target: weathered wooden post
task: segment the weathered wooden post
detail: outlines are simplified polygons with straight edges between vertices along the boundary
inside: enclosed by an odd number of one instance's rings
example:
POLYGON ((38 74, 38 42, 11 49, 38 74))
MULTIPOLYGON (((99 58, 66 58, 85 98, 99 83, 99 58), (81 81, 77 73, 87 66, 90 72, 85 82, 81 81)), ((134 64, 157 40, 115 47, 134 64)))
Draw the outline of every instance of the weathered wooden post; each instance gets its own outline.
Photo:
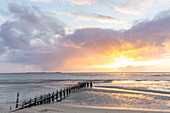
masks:
POLYGON ((47 95, 45 95, 45 105, 47 102, 47 95))
POLYGON ((80 86, 79 85, 75 85, 75 92, 77 92, 80 86))
POLYGON ((30 97, 29 103, 29 107, 31 107, 32 101, 30 97))
POLYGON ((69 85, 68 90, 69 95, 71 93, 71 89, 69 85))
POLYGON ((41 103, 41 94, 37 99, 37 105, 40 105, 41 103))
POLYGON ((35 97, 34 100, 34 106, 38 105, 37 104, 37 97, 35 97))
POLYGON ((82 83, 81 86, 82 89, 84 87, 84 83, 82 83))
POLYGON ((75 84, 73 87, 73 94, 75 91, 75 84))
POLYGON ((22 104, 22 110, 24 107, 25 103, 23 101, 22 104))
POLYGON ((48 94, 49 98, 48 99, 49 103, 51 103, 51 94, 50 93, 48 94))
POLYGON ((53 91, 52 96, 52 102, 54 102, 54 95, 55 95, 53 91))
POLYGON ((60 89, 60 102, 62 99, 62 89, 60 89))
POLYGON ((85 81, 84 86, 85 88, 87 83, 85 81))
POLYGON ((65 88, 64 88, 63 93, 63 97, 64 99, 66 95, 65 91, 65 88))
POLYGON ((47 94, 45 99, 47 104, 48 102, 48 95, 47 94))
POLYGON ((67 86, 66 93, 67 91, 67 97, 69 94, 69 90, 67 86))
POLYGON ((44 100, 45 98, 45 105, 47 102, 47 96, 46 94, 44 100))
POLYGON ((48 95, 48 93, 46 97, 47 103, 49 103, 49 100, 48 97, 49 99, 48 95))
POLYGON ((24 104, 23 108, 26 107, 27 107, 26 104, 26 100, 24 100, 24 104))
POLYGON ((87 82, 87 87, 89 87, 89 82, 87 82))
POLYGON ((74 92, 76 92, 76 85, 74 85, 74 86, 73 89, 74 87, 74 92))
POLYGON ((76 93, 77 89, 77 86, 76 85, 74 87, 76 93))
POLYGON ((70 87, 70 92, 71 94, 73 89, 71 85, 70 87))
POLYGON ((92 82, 90 82, 90 87, 92 87, 92 82))
POLYGON ((84 86, 83 82, 80 87, 81 88, 83 88, 83 84, 84 86))
POLYGON ((16 104, 16 108, 18 108, 19 96, 19 91, 17 94, 16 104))
POLYGON ((46 104, 46 95, 44 95, 44 99, 43 100, 44 102, 42 103, 46 104))
POLYGON ((40 97, 40 105, 43 104, 43 98, 41 94, 40 97))
POLYGON ((58 100, 58 89, 56 92, 56 103, 58 100))

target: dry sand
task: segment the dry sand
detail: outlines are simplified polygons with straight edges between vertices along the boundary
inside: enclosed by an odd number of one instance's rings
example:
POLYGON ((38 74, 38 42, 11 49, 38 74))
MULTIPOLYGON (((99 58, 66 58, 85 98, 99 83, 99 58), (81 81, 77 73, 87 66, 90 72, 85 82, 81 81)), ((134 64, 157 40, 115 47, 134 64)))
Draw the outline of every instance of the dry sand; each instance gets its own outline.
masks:
POLYGON ((143 111, 127 110, 119 110, 115 109, 99 108, 91 108, 83 107, 71 106, 67 105, 53 104, 45 104, 47 105, 42 105, 34 107, 22 109, 22 110, 15 111, 14 113, 170 113, 170 112, 166 112, 152 111, 143 111))
POLYGON ((0 113, 7 113, 9 112, 6 112, 10 110, 10 106, 0 106, 0 113))

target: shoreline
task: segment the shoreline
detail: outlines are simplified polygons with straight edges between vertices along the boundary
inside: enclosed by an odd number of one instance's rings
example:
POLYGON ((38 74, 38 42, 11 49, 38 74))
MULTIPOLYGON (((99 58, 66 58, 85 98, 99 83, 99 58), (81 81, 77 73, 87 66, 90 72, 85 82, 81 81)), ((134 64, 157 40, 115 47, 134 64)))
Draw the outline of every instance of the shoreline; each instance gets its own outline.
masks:
POLYGON ((48 104, 44 105, 34 106, 30 108, 27 108, 23 109, 13 112, 14 113, 166 113, 170 112, 170 110, 165 111, 149 110, 150 109, 146 110, 146 109, 137 110, 117 108, 118 109, 111 107, 97 107, 89 106, 73 105, 72 105, 54 104, 56 103, 52 104, 48 104))

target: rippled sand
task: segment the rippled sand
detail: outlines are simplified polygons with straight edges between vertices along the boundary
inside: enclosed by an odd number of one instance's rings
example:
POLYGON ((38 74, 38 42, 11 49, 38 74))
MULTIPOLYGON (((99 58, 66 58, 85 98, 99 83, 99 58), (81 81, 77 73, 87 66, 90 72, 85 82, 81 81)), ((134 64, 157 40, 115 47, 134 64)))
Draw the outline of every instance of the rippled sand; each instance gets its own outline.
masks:
POLYGON ((14 112, 15 113, 169 113, 167 112, 151 111, 143 111, 127 110, 119 110, 115 109, 99 108, 92 108, 73 106, 66 105, 54 104, 49 104, 45 105, 42 105, 30 108, 28 108, 14 112))

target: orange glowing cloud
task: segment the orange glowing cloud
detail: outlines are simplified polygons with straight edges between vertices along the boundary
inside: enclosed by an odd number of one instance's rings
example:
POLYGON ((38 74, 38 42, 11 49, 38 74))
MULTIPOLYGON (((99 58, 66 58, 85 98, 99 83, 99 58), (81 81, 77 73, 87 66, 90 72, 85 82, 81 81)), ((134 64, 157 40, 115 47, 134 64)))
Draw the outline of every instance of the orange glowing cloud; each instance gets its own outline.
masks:
MULTIPOLYGON (((130 67, 134 69, 143 67, 147 67, 151 70, 157 69, 159 66, 166 67, 161 64, 170 65, 166 62, 170 62, 170 58, 161 57, 169 53, 169 37, 170 33, 168 31, 170 28, 167 24, 169 22, 168 18, 160 18, 156 17, 153 21, 149 21, 140 23, 134 26, 130 29, 124 32, 118 31, 114 31, 109 29, 91 28, 86 28, 77 30, 72 34, 68 35, 65 39, 65 41, 68 40, 72 41, 76 45, 80 46, 82 49, 76 49, 68 50, 73 52, 69 56, 63 63, 60 68, 64 70, 72 70, 73 67, 77 71, 87 70, 94 71, 120 71, 125 70, 130 67), (161 23, 164 27, 159 28, 161 23)), ((163 69, 168 71, 168 68, 163 69)))

